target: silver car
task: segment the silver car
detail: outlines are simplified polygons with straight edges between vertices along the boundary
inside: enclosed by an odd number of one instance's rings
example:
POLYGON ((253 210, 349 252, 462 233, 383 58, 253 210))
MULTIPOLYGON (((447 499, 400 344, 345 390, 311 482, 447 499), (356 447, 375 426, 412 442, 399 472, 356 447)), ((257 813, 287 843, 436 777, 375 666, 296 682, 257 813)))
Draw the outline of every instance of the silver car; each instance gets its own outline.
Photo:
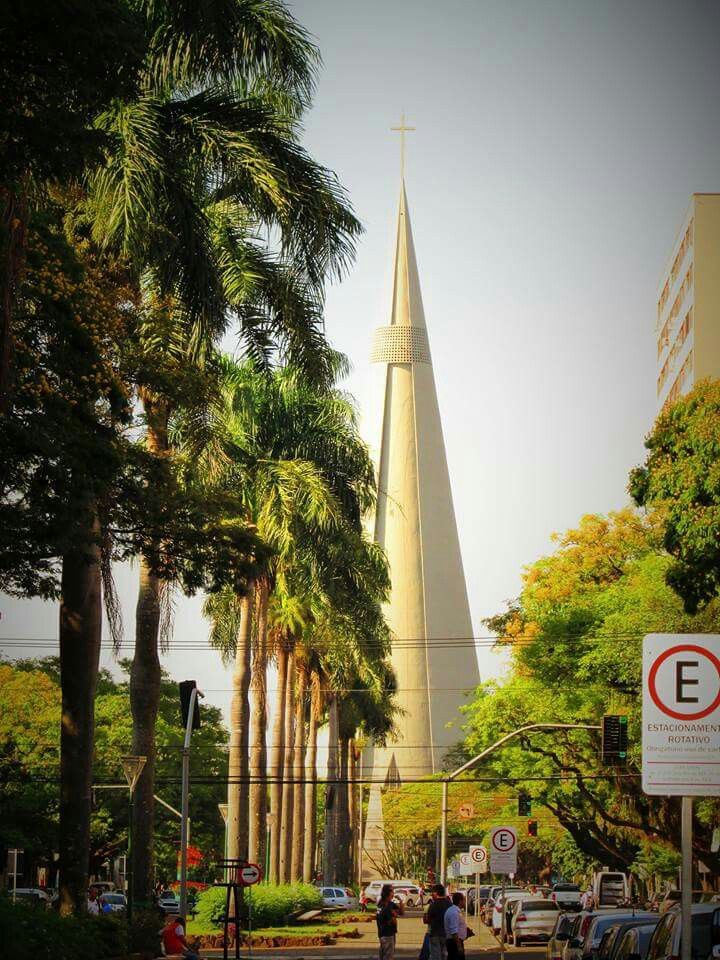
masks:
POLYGON ((327 886, 320 889, 324 907, 349 910, 358 908, 358 899, 349 891, 344 888, 327 886))
POLYGON ((543 898, 519 898, 511 907, 511 925, 510 934, 515 945, 520 946, 525 942, 532 940, 545 942, 549 940, 553 932, 560 909, 556 903, 543 898))

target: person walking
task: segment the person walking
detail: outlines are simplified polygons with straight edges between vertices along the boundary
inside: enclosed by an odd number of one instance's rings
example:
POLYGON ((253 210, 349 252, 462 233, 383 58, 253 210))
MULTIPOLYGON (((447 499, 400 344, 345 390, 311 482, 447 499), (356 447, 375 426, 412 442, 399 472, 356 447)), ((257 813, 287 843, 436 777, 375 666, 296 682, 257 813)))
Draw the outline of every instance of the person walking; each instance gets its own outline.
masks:
POLYGON ((594 898, 593 893, 591 888, 588 888, 581 897, 581 909, 585 911, 592 911, 594 908, 594 898))
POLYGON ((441 884, 435 884, 431 891, 431 900, 422 922, 428 925, 429 941, 429 960, 447 960, 447 951, 444 921, 445 914, 451 905, 450 900, 446 894, 445 887, 441 884))
POLYGON ((465 896, 460 892, 455 892, 452 896, 450 905, 444 915, 444 927, 448 960, 463 960, 465 954, 464 943, 468 936, 468 930, 466 920, 463 911, 465 907, 465 896))
POLYGON ((379 941, 379 960, 394 960, 396 938, 397 934, 397 918, 403 914, 403 903, 394 901, 394 887, 390 884, 384 884, 381 890, 376 909, 376 919, 379 941))

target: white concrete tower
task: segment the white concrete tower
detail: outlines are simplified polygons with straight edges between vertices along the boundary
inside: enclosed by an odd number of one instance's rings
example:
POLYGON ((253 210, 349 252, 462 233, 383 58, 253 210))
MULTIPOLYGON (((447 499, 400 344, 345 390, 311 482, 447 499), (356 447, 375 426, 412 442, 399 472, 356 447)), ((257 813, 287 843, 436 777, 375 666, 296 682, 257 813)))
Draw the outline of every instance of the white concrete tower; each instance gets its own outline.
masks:
POLYGON ((440 771, 444 752, 461 738, 459 707, 479 681, 478 668, 443 437, 404 182, 400 193, 390 325, 376 329, 371 360, 386 365, 385 393, 378 475, 378 498, 374 538, 386 549, 393 587, 386 614, 395 638, 391 659, 398 678, 398 702, 403 712, 397 720, 399 738, 384 751, 376 751, 374 780, 380 779, 383 766, 391 783, 440 771))

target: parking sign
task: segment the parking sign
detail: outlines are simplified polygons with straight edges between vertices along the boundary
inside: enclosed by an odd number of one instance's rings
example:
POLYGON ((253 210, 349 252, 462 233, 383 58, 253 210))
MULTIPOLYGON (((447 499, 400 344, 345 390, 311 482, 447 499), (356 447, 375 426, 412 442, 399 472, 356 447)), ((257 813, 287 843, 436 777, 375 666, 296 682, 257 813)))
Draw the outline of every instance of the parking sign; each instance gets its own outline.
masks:
POLYGON ((491 872, 501 874, 513 874, 517 872, 517 834, 515 828, 508 826, 500 826, 492 829, 490 840, 490 866, 491 872))
POLYGON ((678 796, 720 796, 720 635, 699 634, 691 635, 652 634, 645 637, 643 647, 642 750, 642 780, 644 792, 651 795, 678 796))

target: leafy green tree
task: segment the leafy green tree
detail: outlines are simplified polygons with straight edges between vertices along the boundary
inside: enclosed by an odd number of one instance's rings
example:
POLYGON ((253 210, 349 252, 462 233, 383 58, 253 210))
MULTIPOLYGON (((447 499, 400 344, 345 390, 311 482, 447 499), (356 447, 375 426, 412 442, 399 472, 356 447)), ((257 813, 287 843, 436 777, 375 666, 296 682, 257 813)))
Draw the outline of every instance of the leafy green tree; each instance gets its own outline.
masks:
POLYGON ((629 488, 636 504, 657 509, 661 515, 664 547, 673 559, 666 572, 667 582, 683 600, 687 612, 692 614, 717 596, 720 582, 720 381, 708 381, 696 385, 694 389, 661 413, 645 443, 649 452, 644 465, 631 472, 629 488))

